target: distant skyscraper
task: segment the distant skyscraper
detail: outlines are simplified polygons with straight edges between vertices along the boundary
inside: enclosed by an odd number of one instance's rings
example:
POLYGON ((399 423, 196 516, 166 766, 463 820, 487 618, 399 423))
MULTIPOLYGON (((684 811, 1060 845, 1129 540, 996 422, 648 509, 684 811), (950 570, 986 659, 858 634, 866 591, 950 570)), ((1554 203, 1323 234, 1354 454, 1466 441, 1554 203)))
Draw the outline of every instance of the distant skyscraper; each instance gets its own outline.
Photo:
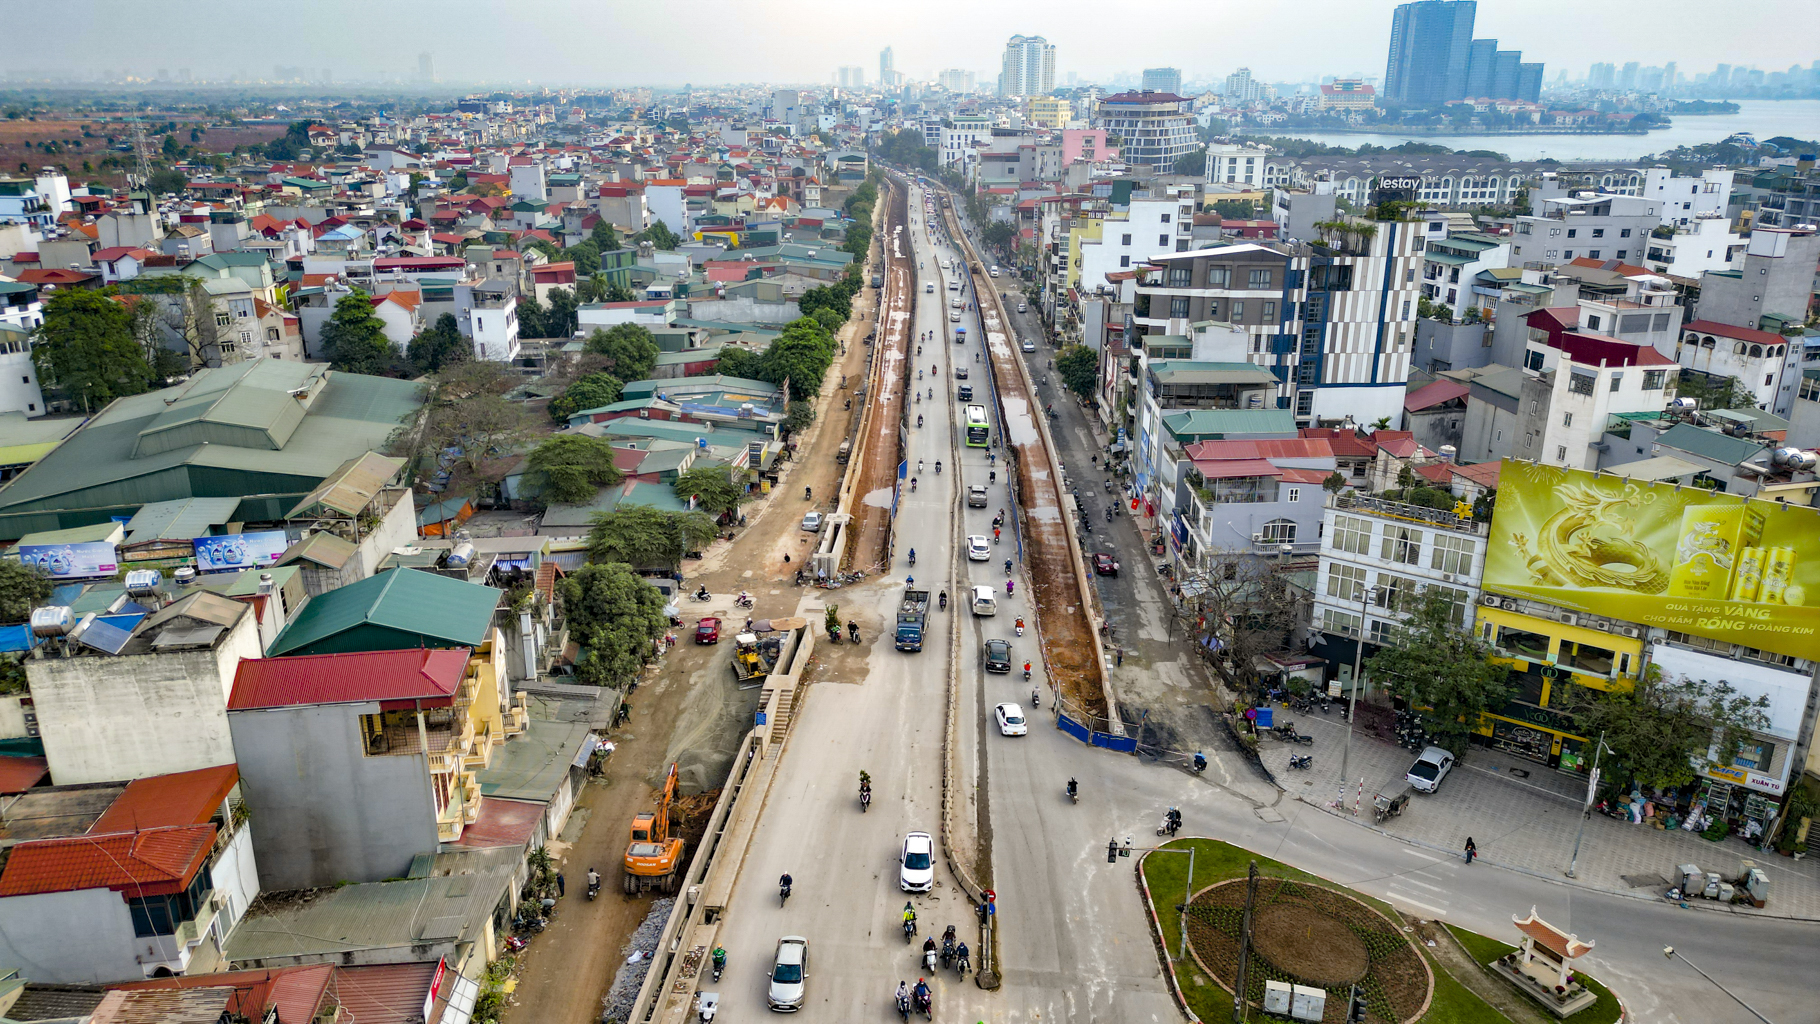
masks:
POLYGON ((1624 64, 1619 74, 1617 84, 1619 89, 1625 91, 1634 90, 1637 86, 1638 82, 1639 62, 1631 61, 1624 64))
POLYGON ((425 83, 435 83, 435 76, 432 52, 424 51, 418 55, 418 76, 425 83))
POLYGON ((1598 90, 1611 89, 1615 83, 1615 66, 1610 63, 1595 63, 1590 68, 1587 80, 1587 87, 1598 90))
POLYGON ((837 69, 836 76, 836 83, 840 88, 856 90, 863 88, 865 84, 865 78, 863 68, 858 66, 844 66, 837 69))
POLYGON ((1463 97, 1480 98, 1493 96, 1493 79, 1497 46, 1497 39, 1473 39, 1469 46, 1467 77, 1463 97))
POLYGON ((1465 96, 1476 0, 1418 0, 1398 6, 1394 12, 1387 65, 1385 98, 1388 102, 1416 106, 1436 105, 1465 96))
POLYGON ((1222 94, 1228 102, 1250 102, 1264 98, 1264 85, 1254 80, 1249 68, 1240 68, 1225 79, 1222 94))
POLYGON ((1180 94, 1182 77, 1179 69, 1165 67, 1145 69, 1142 74, 1142 90, 1161 93, 1180 94))
POLYGON ((975 88, 975 74, 970 71, 950 68, 943 71, 938 75, 938 84, 947 91, 958 94, 972 93, 975 88))
POLYGON ((999 94, 1006 96, 1029 96, 1046 95, 1054 89, 1056 47, 1040 36, 1029 37, 1021 36, 1011 37, 1004 52, 999 83, 999 94))
POLYGON ((893 48, 888 46, 879 51, 879 82, 882 87, 890 87, 896 84, 896 79, 893 48))

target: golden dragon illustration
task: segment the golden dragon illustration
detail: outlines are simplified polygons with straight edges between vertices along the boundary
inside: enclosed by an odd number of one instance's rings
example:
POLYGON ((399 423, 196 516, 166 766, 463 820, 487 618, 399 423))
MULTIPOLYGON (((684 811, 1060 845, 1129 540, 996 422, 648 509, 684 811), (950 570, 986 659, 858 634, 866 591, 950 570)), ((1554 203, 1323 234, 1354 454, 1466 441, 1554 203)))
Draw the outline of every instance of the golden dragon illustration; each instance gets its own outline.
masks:
POLYGON ((1668 573, 1652 550, 1630 537, 1634 521, 1624 513, 1654 501, 1655 496, 1630 483, 1619 494, 1609 494, 1582 484, 1563 484, 1555 491, 1564 506, 1543 524, 1533 552, 1526 536, 1517 533, 1511 537, 1537 585, 1606 587, 1650 594, 1661 594, 1668 585, 1668 573))

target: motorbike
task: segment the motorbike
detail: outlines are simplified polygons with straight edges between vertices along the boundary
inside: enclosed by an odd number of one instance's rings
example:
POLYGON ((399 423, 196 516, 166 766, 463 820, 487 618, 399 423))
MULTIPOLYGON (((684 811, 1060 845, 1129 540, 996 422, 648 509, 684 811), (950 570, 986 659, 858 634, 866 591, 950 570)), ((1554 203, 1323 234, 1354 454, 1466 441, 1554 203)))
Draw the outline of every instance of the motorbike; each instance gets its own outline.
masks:
POLYGON ((1023 678, 1024 682, 1029 682, 1031 678, 1031 670, 1025 669, 1023 673, 1023 678))
POLYGON ((692 598, 699 602, 706 602, 712 599, 711 593, 703 589, 697 591, 692 594, 692 598))
POLYGON ((790 884, 782 884, 780 887, 780 907, 784 905, 791 894, 792 888, 790 884))
POLYGON ((862 808, 862 814, 868 810, 872 798, 870 789, 862 789, 859 796, 859 801, 862 808))
POLYGON ((944 939, 941 951, 941 964, 944 969, 952 967, 956 951, 955 943, 952 938, 944 939))
POLYGON ((1289 765, 1292 769, 1307 770, 1312 768, 1312 761, 1313 759, 1311 754, 1304 754, 1300 755, 1292 755, 1289 760, 1289 765))
POLYGON ((1024 632, 1024 626, 1020 621, 1014 628, 1016 636, 1021 638, 1024 632))
POLYGON ((745 608, 749 609, 754 607, 755 600, 748 595, 742 595, 735 600, 736 607, 745 608))
POLYGON ((970 967, 970 959, 969 955, 963 952, 957 954, 955 966, 957 974, 957 978, 964 978, 970 967))
POLYGON ((935 949, 931 948, 924 951, 923 960, 923 964, 925 971, 929 974, 933 975, 936 969, 937 953, 935 949))
POLYGON ((804 500, 812 500, 812 487, 805 487, 804 496, 804 500))
POLYGON ((932 1020, 932 995, 925 993, 915 997, 914 1001, 917 1003, 917 1009, 924 1015, 927 1020, 932 1020))
POLYGON ((586 893, 587 898, 590 902, 596 899, 599 893, 601 885, 598 879, 588 882, 586 893))
POLYGON ((840 644, 842 635, 838 628, 828 629, 829 642, 833 644, 840 644))
POLYGON ((1105 518, 1107 522, 1111 522, 1114 517, 1114 510, 1109 506, 1105 511, 1105 518))
POLYGON ((1071 779, 1069 783, 1065 786, 1065 791, 1070 799, 1071 803, 1078 803, 1078 783, 1071 779))
POLYGON ((896 1003, 897 1009, 903 1021, 907 1023, 910 1014, 911 1002, 909 996, 902 996, 897 998, 896 1003))
POLYGON ((907 943, 912 941, 917 931, 917 923, 913 920, 906 920, 903 924, 904 939, 907 943))
POLYGON ((860 644, 860 634, 856 623, 849 623, 848 632, 849 630, 849 641, 854 644, 860 644))
POLYGON ((718 982, 725 968, 727 955, 725 949, 717 945, 711 954, 712 966, 712 981, 718 982))
POLYGON ((1205 771, 1207 766, 1207 760, 1203 754, 1197 751, 1193 756, 1192 761, 1193 770, 1197 773, 1201 773, 1205 771))

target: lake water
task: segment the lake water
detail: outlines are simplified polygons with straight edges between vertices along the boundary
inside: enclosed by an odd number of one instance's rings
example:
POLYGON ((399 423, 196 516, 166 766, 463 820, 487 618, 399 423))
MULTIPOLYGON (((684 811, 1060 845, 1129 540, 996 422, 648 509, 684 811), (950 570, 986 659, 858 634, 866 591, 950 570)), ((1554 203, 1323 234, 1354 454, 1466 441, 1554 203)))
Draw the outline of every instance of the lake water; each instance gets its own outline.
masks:
POLYGON ((1411 141, 1430 143, 1460 150, 1487 149, 1504 153, 1517 160, 1555 159, 1565 162, 1590 161, 1631 161, 1680 146, 1719 142, 1735 132, 1748 131, 1761 141, 1780 135, 1812 140, 1820 139, 1820 100, 1739 100, 1740 113, 1732 115, 1674 115, 1672 127, 1640 135, 1417 135, 1298 132, 1273 132, 1268 129, 1255 129, 1255 134, 1279 134, 1350 148, 1365 144, 1390 147, 1411 141))

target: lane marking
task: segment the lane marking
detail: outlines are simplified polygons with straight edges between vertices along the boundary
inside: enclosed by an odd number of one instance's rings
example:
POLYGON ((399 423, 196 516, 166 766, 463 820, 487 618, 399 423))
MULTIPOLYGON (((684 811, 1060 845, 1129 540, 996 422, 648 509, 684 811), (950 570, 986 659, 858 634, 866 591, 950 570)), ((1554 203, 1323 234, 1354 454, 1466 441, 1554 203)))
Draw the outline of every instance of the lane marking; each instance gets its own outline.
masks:
POLYGON ((1418 881, 1406 875, 1401 879, 1406 883, 1411 884, 1439 893, 1445 894, 1452 891, 1441 886, 1432 885, 1418 881))
POLYGON ((1436 917, 1445 917, 1447 911, 1421 902, 1398 893, 1393 887, 1388 893, 1387 898, 1428 912, 1436 917))
POLYGON ((1440 857, 1426 853, 1411 847, 1402 847, 1404 853, 1433 862, 1440 862, 1440 857))

